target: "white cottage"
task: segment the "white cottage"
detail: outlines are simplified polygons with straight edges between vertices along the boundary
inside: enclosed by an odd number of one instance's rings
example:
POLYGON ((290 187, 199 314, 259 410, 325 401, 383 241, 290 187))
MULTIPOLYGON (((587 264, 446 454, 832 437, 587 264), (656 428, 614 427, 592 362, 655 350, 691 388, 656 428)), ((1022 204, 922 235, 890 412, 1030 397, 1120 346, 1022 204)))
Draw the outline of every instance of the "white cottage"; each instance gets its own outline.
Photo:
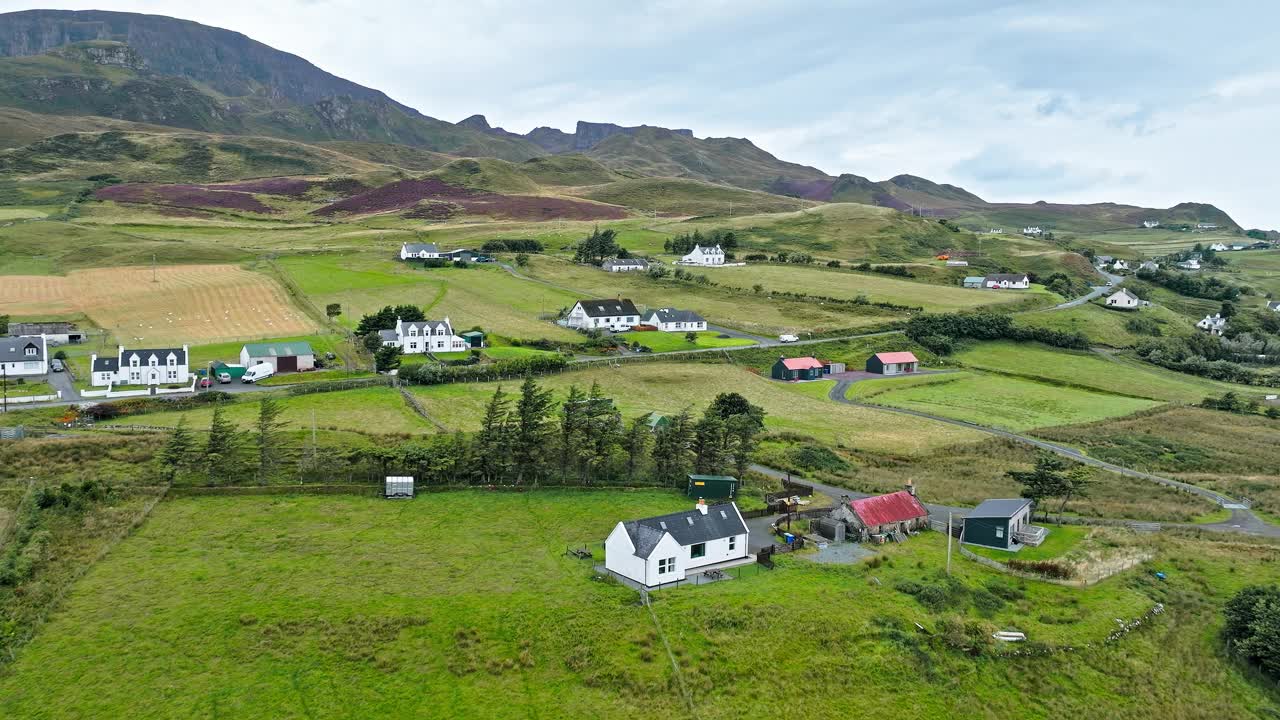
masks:
POLYGON ((1143 227, 1149 229, 1155 228, 1160 226, 1160 222, 1157 220, 1145 220, 1142 224, 1143 227))
POLYGON ((97 387, 124 385, 183 385, 192 382, 188 366, 188 348, 185 344, 180 348, 142 349, 128 350, 119 345, 117 357, 101 357, 91 354, 91 385, 97 387))
POLYGON ((987 288, 1000 289, 1028 289, 1030 284, 1029 276, 1022 274, 996 274, 994 275, 986 276, 984 283, 987 288))
POLYGON ((695 244, 695 248, 689 253, 682 257, 678 264, 688 265, 709 266, 723 265, 725 262, 725 253, 719 245, 713 247, 705 247, 695 244))
POLYGON ((1043 234, 1042 228, 1038 226, 1028 226, 1023 228, 1022 234, 1029 236, 1038 236, 1043 234))
POLYGON ((1226 328, 1227 324, 1227 319, 1222 317, 1219 313, 1212 316, 1207 316, 1196 324, 1197 328, 1209 333, 1211 335, 1218 336, 1222 335, 1226 328))
POLYGON ((419 259, 439 259, 443 256, 435 244, 425 243, 403 243, 400 255, 400 260, 419 259))
POLYGON ((663 308, 649 311, 643 319, 643 324, 657 327, 659 331, 670 332, 706 331, 707 323, 705 319, 693 311, 663 308))
POLYGON ((1136 309, 1141 305, 1141 300, 1124 289, 1122 289, 1108 297, 1105 301, 1105 306, 1121 309, 1136 309))
POLYGON ((695 509, 660 516, 618 523, 605 542, 605 568, 612 573, 646 587, 652 587, 684 580, 691 574, 710 569, 719 569, 754 562, 754 557, 748 553, 748 528, 735 503, 729 503, 710 506, 700 499, 695 509))
POLYGON ((1129 264, 1126 260, 1118 259, 1113 262, 1111 267, 1113 271, 1124 271, 1131 269, 1129 264))
POLYGON ((1147 260, 1141 263, 1138 268, 1139 272, 1151 272, 1153 273, 1159 271, 1160 266, 1157 262, 1147 260))
POLYGON ((628 299, 617 299, 613 300, 581 300, 576 303, 565 318, 564 324, 571 328, 586 329, 596 328, 614 330, 628 329, 640 323, 640 313, 633 302, 628 299))
POLYGON ((1214 243, 1209 246, 1210 250, 1217 252, 1224 252, 1228 251, 1228 246, 1222 243, 1214 243))
POLYGON ((0 338, 0 369, 8 378, 28 376, 43 375, 49 373, 48 341, 44 335, 0 338))
POLYGON ((470 346, 467 340, 454 334, 450 320, 447 316, 441 321, 427 320, 416 322, 406 322, 397 317, 395 329, 379 331, 383 346, 400 347, 404 354, 420 354, 430 352, 456 352, 468 350, 470 346))
POLYGON ((643 272, 649 270, 649 261, 639 258, 611 258, 602 263, 601 268, 608 272, 626 272, 639 271, 643 272))

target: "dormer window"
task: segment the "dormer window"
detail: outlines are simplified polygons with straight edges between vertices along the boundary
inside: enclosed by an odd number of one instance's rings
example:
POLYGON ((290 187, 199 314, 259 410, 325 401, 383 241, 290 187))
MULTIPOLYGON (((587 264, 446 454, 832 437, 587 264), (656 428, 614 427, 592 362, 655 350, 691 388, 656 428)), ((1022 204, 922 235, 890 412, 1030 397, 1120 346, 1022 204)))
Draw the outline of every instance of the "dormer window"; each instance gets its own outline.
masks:
POLYGON ((39 353, 35 346, 29 346, 25 348, 25 354, 28 356, 35 356, 39 353))
POLYGON ((135 355, 130 357, 130 367, 138 367, 140 363, 138 356, 135 355))

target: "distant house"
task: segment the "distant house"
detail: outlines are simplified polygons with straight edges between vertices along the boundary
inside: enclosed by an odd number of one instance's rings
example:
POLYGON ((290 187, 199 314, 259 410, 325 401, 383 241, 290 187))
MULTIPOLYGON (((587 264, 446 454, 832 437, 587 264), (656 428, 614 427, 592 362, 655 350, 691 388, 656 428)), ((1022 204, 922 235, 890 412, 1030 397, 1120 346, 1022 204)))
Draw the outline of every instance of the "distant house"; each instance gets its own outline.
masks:
POLYGON ((608 272, 618 272, 647 271, 649 267, 649 261, 638 258, 629 258, 625 259, 611 258, 602 263, 601 268, 608 272))
POLYGON ((1275 312, 1280 312, 1280 301, 1269 301, 1265 304, 1267 309, 1275 312))
POLYGON ((1217 252, 1224 252, 1229 250, 1228 246, 1222 243, 1214 243, 1209 246, 1210 250, 1217 252))
POLYGON ((664 415, 652 411, 647 417, 644 422, 651 432, 656 432, 663 428, 669 427, 671 423, 670 418, 664 415))
POLYGON ((188 348, 185 344, 180 348, 144 349, 129 350, 119 345, 117 357, 102 357, 91 355, 90 366, 91 372, 90 382, 92 386, 99 387, 114 385, 144 385, 153 386, 165 384, 175 385, 188 384, 191 380, 188 365, 188 348))
POLYGON ((454 334, 450 320, 447 316, 442 320, 430 320, 406 322, 397 317, 395 329, 379 331, 384 346, 400 347, 404 354, 421 354, 431 352, 456 352, 469 350, 472 346, 468 339, 454 334))
POLYGON ((400 253, 400 260, 419 259, 441 259, 442 255, 435 244, 425 243, 403 243, 400 253))
POLYGON ((1218 225, 1215 223, 1196 223, 1196 229, 1201 230, 1213 230, 1218 228, 1218 225))
POLYGON ((643 318, 643 324, 653 326, 664 332, 675 332, 704 331, 708 328, 706 320, 693 311, 664 308, 649 311, 643 318))
POLYGON ((912 531, 928 527, 928 512, 910 489, 897 492, 849 501, 848 507, 852 514, 854 530, 860 531, 863 537, 912 531))
POLYGON ((1222 335, 1227 326, 1227 319, 1222 317, 1219 313, 1212 316, 1208 316, 1196 323, 1196 327, 1201 330, 1207 332, 1211 335, 1218 336, 1222 335))
POLYGON ((1095 264, 1102 266, 1108 265, 1114 262, 1115 258, 1113 256, 1105 255, 1095 255, 1094 260, 1095 264))
POLYGON ((1177 267, 1184 270, 1193 271, 1201 269, 1201 266, 1199 260, 1195 258, 1176 263, 1177 267))
POLYGON ((1007 550, 1017 550, 1022 545, 1039 545, 1047 534, 1046 528, 1031 525, 1032 500, 1019 499, 994 499, 985 501, 964 516, 961 543, 1007 550))
POLYGON ((678 264, 689 265, 710 266, 723 265, 725 262, 725 253, 719 245, 712 247, 705 247, 695 244, 695 248, 689 253, 683 256, 678 264))
POLYGON ((1157 263, 1149 260, 1141 263, 1138 268, 1138 272, 1157 272, 1161 266, 1157 263))
POLYGON ((992 228, 988 230, 988 233, 993 234, 1003 234, 1004 232, 1003 228, 992 228))
POLYGON ((733 476, 688 474, 687 496, 692 499, 723 500, 731 500, 736 497, 739 484, 739 480, 733 476))
POLYGON ((713 568, 719 569, 754 562, 754 558, 748 552, 748 528, 736 505, 728 503, 709 506, 700 501, 693 510, 618 523, 605 542, 605 567, 611 573, 649 588, 686 579, 690 573, 713 568))
POLYGON ((822 379, 823 371, 823 363, 812 357, 788 358, 782 357, 773 365, 771 375, 773 379, 785 381, 801 381, 822 379))
POLYGON ((1232 244, 1229 248, 1233 251, 1242 251, 1246 249, 1246 245, 1242 244, 1232 244))
POLYGON ((566 316, 565 323, 568 327, 583 329, 596 328, 614 330, 632 327, 640 323, 640 313, 632 301, 627 299, 604 300, 579 300, 566 316))
POLYGON ((1142 227, 1149 229, 1155 228, 1160 226, 1160 222, 1157 220, 1146 220, 1142 222, 1142 227))
POLYGON ((1122 271, 1130 269, 1129 263, 1122 259, 1118 259, 1113 262, 1111 266, 1113 271, 1122 271))
POLYGON ((985 277, 981 276, 970 276, 963 279, 963 287, 968 288, 981 288, 985 286, 985 277))
POLYGON ((1130 310, 1138 308, 1142 301, 1123 288, 1106 298, 1105 303, 1107 307, 1130 310))
POLYGON ((1028 289, 1030 284, 1029 276, 1022 274, 997 274, 987 276, 984 280, 985 287, 996 289, 1028 289))
POLYGON ((75 323, 63 322, 10 322, 8 328, 8 335, 12 337, 25 336, 32 337, 44 335, 46 343, 52 345, 80 343, 85 340, 85 334, 77 329, 75 323))
POLYGON ((315 369, 315 353, 309 343, 304 341, 288 341, 290 342, 254 343, 244 345, 240 353, 240 364, 249 367, 263 363, 271 364, 276 372, 308 371, 315 369))
POLYGON ((947 267, 966 267, 970 264, 964 260, 949 260, 945 263, 947 267))
POLYGON ((1043 234, 1042 228, 1038 226, 1028 226, 1023 228, 1022 233, 1023 235, 1032 236, 1038 236, 1043 234))
POLYGON ((918 369, 918 360, 912 352, 884 352, 875 354, 867 359, 865 368, 867 372, 888 375, 915 373, 918 369))
POLYGON ((8 378, 28 376, 43 375, 49 373, 48 341, 42 336, 0 337, 0 368, 8 378))

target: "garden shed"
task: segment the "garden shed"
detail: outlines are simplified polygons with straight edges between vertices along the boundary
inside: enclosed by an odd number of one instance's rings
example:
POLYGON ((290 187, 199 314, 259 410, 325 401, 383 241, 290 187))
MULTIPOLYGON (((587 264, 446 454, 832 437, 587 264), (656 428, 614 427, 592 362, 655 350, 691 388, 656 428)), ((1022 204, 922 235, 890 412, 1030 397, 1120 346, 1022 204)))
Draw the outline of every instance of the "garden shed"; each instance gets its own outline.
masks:
POLYGON ((823 372, 823 364, 818 360, 812 357, 790 358, 781 357, 773 366, 771 375, 773 379, 787 381, 800 381, 821 379, 823 372))
POLYGON ((485 334, 481 331, 470 331, 459 334, 466 341, 469 348, 483 348, 485 345, 485 334))
POLYGON ((1047 533, 1045 528, 1031 525, 1032 500, 1018 498, 1014 499, 987 499, 965 516, 960 542, 1005 550, 1018 550, 1022 544, 1039 545, 1047 533))
POLYGON ((731 476, 690 474, 688 478, 687 496, 691 498, 701 498, 709 500, 732 499, 736 497, 739 483, 738 479, 731 476))

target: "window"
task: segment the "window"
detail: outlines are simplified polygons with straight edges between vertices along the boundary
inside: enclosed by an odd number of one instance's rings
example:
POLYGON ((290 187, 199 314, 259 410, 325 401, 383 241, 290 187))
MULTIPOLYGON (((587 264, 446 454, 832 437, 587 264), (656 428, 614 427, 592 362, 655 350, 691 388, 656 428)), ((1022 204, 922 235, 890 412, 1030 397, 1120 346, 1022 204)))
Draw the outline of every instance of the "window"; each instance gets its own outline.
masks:
POLYGON ((25 349, 25 354, 28 356, 37 356, 38 352, 37 348, 33 346, 30 346, 25 349))
POLYGON ((995 529, 995 534, 998 539, 1003 539, 1005 535, 1005 528, 998 526, 995 529))
POLYGON ((736 550, 737 536, 732 536, 728 538, 728 550, 731 552, 736 550))
POLYGON ((691 546, 690 553, 690 557, 694 559, 705 557, 705 543, 698 543, 691 546))
POLYGON ((675 557, 660 559, 658 565, 658 572, 660 575, 669 573, 674 571, 675 567, 675 557))

